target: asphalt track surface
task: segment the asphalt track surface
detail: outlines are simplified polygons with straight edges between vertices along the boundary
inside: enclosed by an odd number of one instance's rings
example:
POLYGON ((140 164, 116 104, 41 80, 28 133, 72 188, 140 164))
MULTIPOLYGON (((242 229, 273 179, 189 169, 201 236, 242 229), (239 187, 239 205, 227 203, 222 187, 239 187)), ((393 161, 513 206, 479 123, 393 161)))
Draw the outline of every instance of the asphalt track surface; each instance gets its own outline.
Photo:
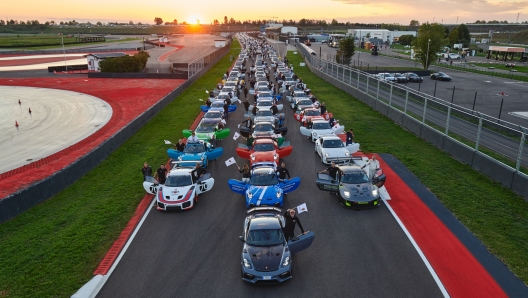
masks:
MULTIPOLYGON (((220 159, 211 163, 208 169, 215 179, 215 185, 211 191, 201 196, 199 203, 192 211, 173 213, 160 212, 152 208, 127 251, 97 297, 265 297, 293 295, 297 297, 343 297, 352 295, 363 297, 442 297, 440 290, 414 248, 385 206, 370 210, 354 211, 342 208, 333 194, 319 191, 315 184, 316 172, 326 168, 315 153, 313 143, 299 132, 300 124, 293 119, 291 111, 286 107, 288 133, 285 138, 291 141, 293 152, 285 161, 291 174, 301 178, 301 187, 286 196, 284 209, 291 208, 306 202, 309 212, 298 215, 305 229, 316 232, 316 239, 309 249, 293 257, 293 279, 281 285, 269 286, 250 285, 242 281, 240 275, 240 256, 242 245, 238 237, 241 233, 246 210, 243 196, 230 192, 227 182, 230 178, 240 179, 240 175, 234 166, 227 168, 223 161, 234 156, 240 166, 245 162, 234 154, 238 142, 229 137, 220 143, 225 151, 220 159)), ((244 109, 240 104, 237 111, 229 116, 228 127, 234 132, 243 119, 244 109)))
MULTIPOLYGON (((448 73, 452 77, 452 81, 438 81, 435 92, 435 81, 425 77, 422 84, 412 83, 406 83, 407 86, 420 91, 431 95, 435 94, 436 97, 461 106, 471 110, 475 99, 475 93, 477 93, 475 105, 475 110, 493 117, 498 118, 502 99, 504 100, 500 119, 508 121, 521 126, 528 127, 528 120, 508 114, 512 112, 524 112, 528 111, 528 102, 526 99, 526 92, 528 92, 528 82, 523 82, 473 73, 440 68, 435 66, 430 68, 448 73), (506 96, 500 96, 500 92, 505 92, 506 96), (454 98, 453 95, 453 87, 455 87, 454 98)), ((353 58, 357 66, 359 57, 359 62, 364 66, 369 65, 370 69, 374 70, 376 65, 380 69, 397 66, 406 67, 421 67, 421 65, 411 61, 383 56, 375 56, 362 52, 357 52, 353 58)), ((314 43, 311 48, 319 55, 319 47, 321 47, 322 58, 325 58, 327 53, 335 55, 336 49, 327 46, 314 43)))
POLYGON ((0 173, 6 172, 48 156, 80 141, 102 128, 110 119, 112 115, 112 108, 108 103, 99 98, 86 94, 64 90, 29 87, 0 86, 0 127, 3 127, 0 131, 0 153, 0 173), (17 121, 20 127, 14 126, 17 121), (19 99, 22 104, 17 104, 19 99))

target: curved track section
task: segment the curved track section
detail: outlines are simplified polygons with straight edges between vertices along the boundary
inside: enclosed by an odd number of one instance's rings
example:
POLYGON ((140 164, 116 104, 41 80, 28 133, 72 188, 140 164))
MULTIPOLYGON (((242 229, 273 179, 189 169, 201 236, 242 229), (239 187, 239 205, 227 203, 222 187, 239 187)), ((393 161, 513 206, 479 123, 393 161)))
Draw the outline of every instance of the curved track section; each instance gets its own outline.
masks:
POLYGON ((82 140, 97 131, 109 121, 112 115, 112 107, 102 99, 82 93, 53 89, 26 87, 20 87, 0 86, 0 128, 0 137, 1 141, 0 146, 0 173, 14 169, 50 155, 82 140), (18 123, 18 128, 14 125, 18 123))

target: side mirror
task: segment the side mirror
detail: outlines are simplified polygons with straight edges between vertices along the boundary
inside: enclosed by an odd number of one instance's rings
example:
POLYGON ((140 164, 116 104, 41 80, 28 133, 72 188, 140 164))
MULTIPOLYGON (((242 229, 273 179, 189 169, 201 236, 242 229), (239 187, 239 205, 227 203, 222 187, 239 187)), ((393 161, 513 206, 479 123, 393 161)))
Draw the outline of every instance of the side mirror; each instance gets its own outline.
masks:
POLYGON ((245 242, 244 238, 241 234, 241 236, 239 236, 239 239, 243 242, 245 242))

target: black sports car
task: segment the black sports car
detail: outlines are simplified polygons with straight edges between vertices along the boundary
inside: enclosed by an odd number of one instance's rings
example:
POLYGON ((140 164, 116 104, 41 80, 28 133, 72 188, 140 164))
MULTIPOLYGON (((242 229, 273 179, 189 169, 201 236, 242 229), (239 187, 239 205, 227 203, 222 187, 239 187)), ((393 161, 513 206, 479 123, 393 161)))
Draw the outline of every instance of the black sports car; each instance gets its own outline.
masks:
POLYGON ((373 208, 380 206, 380 200, 379 187, 383 186, 386 179, 385 175, 379 169, 371 180, 361 166, 355 164, 345 164, 338 167, 339 169, 336 180, 327 174, 322 173, 318 173, 316 183, 320 190, 327 191, 337 194, 340 203, 343 207, 356 209, 373 208))
POLYGON ((407 78, 407 80, 410 82, 423 82, 423 78, 414 73, 410 72, 402 74, 407 78))
POLYGON ((407 77, 406 77, 402 74, 399 73, 395 73, 394 75, 394 79, 395 78, 397 83, 407 83, 408 81, 407 77))
POLYGON ((431 74, 431 79, 443 81, 450 81, 453 79, 450 76, 442 72, 437 72, 439 73, 435 73, 431 74))
POLYGON ((243 229, 243 235, 239 237, 244 243, 241 258, 241 275, 243 280, 252 283, 270 283, 283 282, 292 278, 292 255, 310 247, 315 237, 314 232, 308 232, 305 234, 297 236, 286 242, 282 229, 284 225, 284 219, 281 209, 273 207, 257 207, 248 210, 243 229))

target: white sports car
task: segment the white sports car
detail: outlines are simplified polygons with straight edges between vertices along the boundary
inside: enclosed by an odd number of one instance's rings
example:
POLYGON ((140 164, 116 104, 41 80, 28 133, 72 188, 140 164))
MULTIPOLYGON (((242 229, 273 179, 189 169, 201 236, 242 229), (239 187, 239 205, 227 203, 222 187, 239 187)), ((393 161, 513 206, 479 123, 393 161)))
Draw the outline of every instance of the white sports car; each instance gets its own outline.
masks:
POLYGON ((308 128, 303 126, 300 127, 300 131, 302 135, 309 137, 311 137, 312 142, 315 142, 318 137, 322 135, 326 135, 335 134, 335 135, 340 134, 344 132, 344 126, 340 126, 336 129, 332 128, 329 123, 325 120, 314 120, 313 123, 312 128, 308 128))
POLYGON ((350 161, 353 153, 357 152, 359 149, 359 143, 355 143, 345 146, 342 140, 338 137, 334 135, 323 135, 318 138, 315 143, 315 152, 318 153, 321 158, 321 162, 325 164, 331 164, 332 162, 341 163, 350 161))
MULTIPOLYGON (((256 106, 258 110, 271 110, 273 104, 272 100, 259 100, 256 106)), ((283 107, 283 104, 282 104, 275 105, 279 111, 281 111, 283 107)), ((252 110, 254 106, 254 105, 250 105, 249 110, 252 110)))
POLYGON ((214 186, 214 178, 212 178, 210 173, 206 173, 198 179, 192 179, 191 173, 194 168, 186 167, 180 167, 176 164, 168 175, 164 185, 159 185, 157 180, 151 176, 147 176, 143 186, 147 193, 155 194, 156 198, 156 206, 158 210, 170 211, 185 210, 192 209, 198 202, 198 195, 208 191, 214 186))

